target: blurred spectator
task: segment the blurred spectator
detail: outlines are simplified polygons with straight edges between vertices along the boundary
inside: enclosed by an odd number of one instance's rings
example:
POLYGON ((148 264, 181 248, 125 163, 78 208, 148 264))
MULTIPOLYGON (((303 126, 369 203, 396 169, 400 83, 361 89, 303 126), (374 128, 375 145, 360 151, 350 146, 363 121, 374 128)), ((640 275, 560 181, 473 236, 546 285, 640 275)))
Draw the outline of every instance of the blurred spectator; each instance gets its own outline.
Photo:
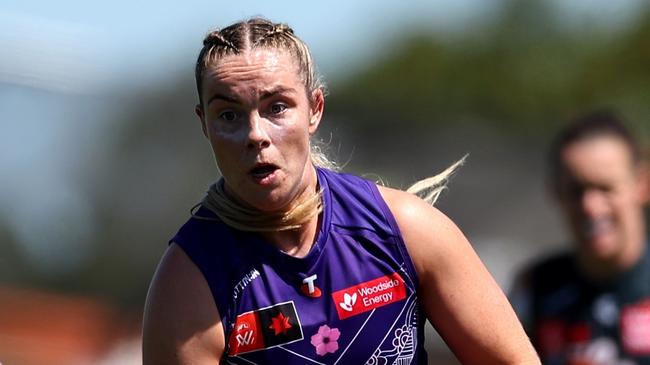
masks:
POLYGON ((647 161, 638 140, 613 113, 597 112, 578 118, 560 132, 550 150, 550 185, 573 235, 574 250, 546 258, 527 268, 517 279, 511 298, 518 313, 545 364, 598 365, 650 365, 650 255, 646 249, 648 240, 644 210, 650 198, 647 161))

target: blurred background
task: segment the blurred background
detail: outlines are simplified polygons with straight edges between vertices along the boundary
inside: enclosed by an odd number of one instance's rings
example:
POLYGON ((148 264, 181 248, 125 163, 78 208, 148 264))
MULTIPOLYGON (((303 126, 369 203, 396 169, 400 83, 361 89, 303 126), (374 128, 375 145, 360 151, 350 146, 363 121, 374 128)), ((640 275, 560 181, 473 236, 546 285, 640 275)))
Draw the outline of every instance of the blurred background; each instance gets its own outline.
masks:
MULTIPOLYGON (((462 228, 504 290, 508 290, 516 270, 530 260, 566 246, 567 240, 563 224, 545 190, 544 155, 551 136, 563 122, 585 111, 602 107, 617 109, 646 141, 650 131, 650 2, 639 0, 520 1, 516 0, 327 1, 297 4, 285 0, 221 2, 194 0, 183 2, 114 0, 110 2, 7 0, 0 3, 0 363, 7 365, 140 364, 140 324, 148 283, 168 242, 218 173, 193 111, 196 99, 192 69, 204 35, 210 30, 257 14, 290 24, 309 45, 330 89, 319 137, 327 144, 330 156, 344 165, 344 169, 398 188, 435 173, 469 153, 466 165, 456 174, 438 205, 462 228)), ((432 330, 428 329, 431 364, 457 363, 432 330)))

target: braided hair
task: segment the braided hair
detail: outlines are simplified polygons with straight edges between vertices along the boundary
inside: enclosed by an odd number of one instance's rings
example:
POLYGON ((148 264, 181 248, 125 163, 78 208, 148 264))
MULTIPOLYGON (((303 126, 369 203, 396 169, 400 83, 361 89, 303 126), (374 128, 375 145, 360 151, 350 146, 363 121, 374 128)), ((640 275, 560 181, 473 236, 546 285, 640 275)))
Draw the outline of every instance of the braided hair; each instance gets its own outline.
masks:
POLYGON ((275 23, 263 18, 251 18, 251 19, 235 23, 225 28, 208 33, 203 41, 203 47, 200 52, 196 63, 195 74, 197 88, 199 99, 199 105, 202 105, 202 80, 206 69, 227 55, 236 55, 257 48, 262 48, 283 50, 289 53, 294 59, 298 67, 301 80, 304 84, 310 101, 315 90, 320 89, 325 93, 325 86, 317 71, 309 49, 305 43, 295 35, 293 29, 286 24, 280 23, 275 23))

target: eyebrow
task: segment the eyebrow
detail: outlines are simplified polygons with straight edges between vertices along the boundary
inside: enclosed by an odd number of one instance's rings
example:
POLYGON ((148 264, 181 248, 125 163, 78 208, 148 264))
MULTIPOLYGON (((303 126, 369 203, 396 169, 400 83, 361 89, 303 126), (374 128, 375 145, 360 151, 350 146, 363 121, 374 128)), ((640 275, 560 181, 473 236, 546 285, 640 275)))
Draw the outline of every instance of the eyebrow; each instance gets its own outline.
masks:
POLYGON ((287 93, 291 94, 295 94, 296 90, 293 88, 281 86, 277 86, 267 90, 265 90, 261 92, 261 99, 266 99, 278 94, 287 93))
POLYGON ((233 103, 238 103, 238 100, 232 97, 225 95, 217 93, 216 93, 207 101, 206 106, 208 105, 215 100, 221 100, 233 103))
MULTIPOLYGON (((260 94, 260 99, 267 99, 274 96, 278 94, 286 93, 291 94, 295 94, 296 92, 295 88, 281 86, 277 86, 270 89, 261 91, 260 94)), ((215 100, 221 100, 232 103, 239 103, 239 100, 231 96, 226 95, 218 93, 216 93, 207 101, 206 106, 215 100)))

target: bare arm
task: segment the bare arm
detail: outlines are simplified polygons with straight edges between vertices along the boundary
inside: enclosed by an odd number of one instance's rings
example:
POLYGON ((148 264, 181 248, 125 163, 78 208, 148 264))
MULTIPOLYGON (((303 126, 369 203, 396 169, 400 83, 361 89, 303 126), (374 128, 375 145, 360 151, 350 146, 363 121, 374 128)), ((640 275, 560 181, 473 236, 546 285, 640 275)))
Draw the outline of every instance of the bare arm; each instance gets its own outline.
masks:
POLYGON ((380 191, 394 214, 416 269, 420 283, 419 292, 420 302, 428 318, 458 358, 464 364, 539 364, 539 360, 504 294, 482 263, 465 237, 453 222, 439 211, 413 195, 397 190, 380 187, 380 191))
POLYGON ((149 290, 146 301, 143 328, 143 365, 185 365, 218 364, 225 346, 224 335, 219 314, 206 281, 201 273, 181 248, 173 244, 168 249, 160 263, 149 290))

